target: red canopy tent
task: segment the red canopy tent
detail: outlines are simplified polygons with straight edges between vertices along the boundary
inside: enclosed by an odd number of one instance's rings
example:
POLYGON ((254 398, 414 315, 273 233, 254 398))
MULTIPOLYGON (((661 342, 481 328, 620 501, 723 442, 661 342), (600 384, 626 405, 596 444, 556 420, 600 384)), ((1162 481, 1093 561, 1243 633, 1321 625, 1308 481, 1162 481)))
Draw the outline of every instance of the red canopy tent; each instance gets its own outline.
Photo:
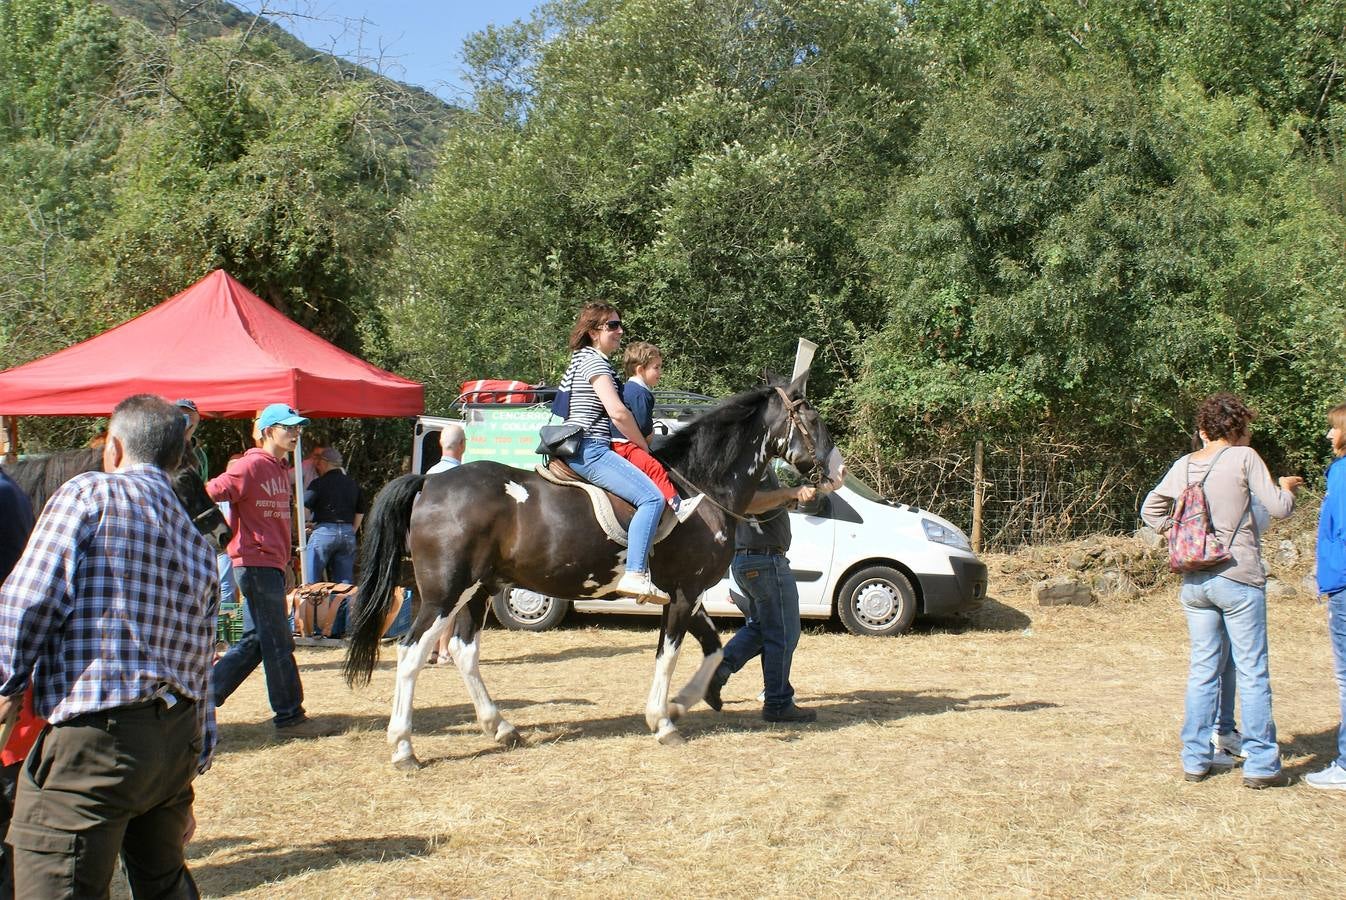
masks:
POLYGON ((424 409, 423 385, 380 369, 340 349, 288 319, 222 270, 216 270, 189 288, 128 322, 65 350, 0 373, 0 415, 108 415, 119 401, 135 393, 158 393, 170 399, 190 396, 204 415, 247 417, 271 402, 285 402, 309 417, 382 417, 419 415, 424 409))

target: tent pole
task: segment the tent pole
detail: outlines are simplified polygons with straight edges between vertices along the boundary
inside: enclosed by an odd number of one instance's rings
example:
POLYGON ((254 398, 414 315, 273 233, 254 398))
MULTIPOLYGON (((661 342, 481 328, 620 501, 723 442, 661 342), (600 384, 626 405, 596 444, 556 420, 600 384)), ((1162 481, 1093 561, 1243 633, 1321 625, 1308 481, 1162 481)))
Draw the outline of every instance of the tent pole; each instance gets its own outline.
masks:
POLYGON ((298 525, 298 542, 300 558, 300 579, 301 585, 310 583, 310 575, 306 553, 306 517, 305 513, 303 475, 302 467, 303 453, 302 430, 296 442, 294 457, 295 489, 298 525))
POLYGON ((2 416, 0 420, 0 437, 3 443, 3 461, 9 463, 17 462, 18 456, 18 416, 2 416))

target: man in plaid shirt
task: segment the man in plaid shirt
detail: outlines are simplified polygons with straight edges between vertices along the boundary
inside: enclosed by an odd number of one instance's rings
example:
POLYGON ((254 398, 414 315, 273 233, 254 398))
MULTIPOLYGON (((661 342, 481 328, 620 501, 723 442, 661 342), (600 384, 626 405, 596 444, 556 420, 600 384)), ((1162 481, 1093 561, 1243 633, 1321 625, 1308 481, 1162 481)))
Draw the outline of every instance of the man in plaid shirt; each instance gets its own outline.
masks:
POLYGON ((35 712, 51 722, 30 753, 21 772, 8 841, 14 849, 16 896, 106 897, 119 853, 135 896, 193 897, 198 894, 184 861, 184 846, 192 828, 193 778, 208 767, 216 738, 209 684, 218 601, 214 551, 197 531, 174 494, 166 471, 178 467, 184 450, 185 421, 180 411, 159 397, 139 394, 120 403, 112 414, 103 461, 105 472, 85 473, 66 483, 48 502, 15 569, 0 590, 0 718, 8 716, 30 682, 35 712))

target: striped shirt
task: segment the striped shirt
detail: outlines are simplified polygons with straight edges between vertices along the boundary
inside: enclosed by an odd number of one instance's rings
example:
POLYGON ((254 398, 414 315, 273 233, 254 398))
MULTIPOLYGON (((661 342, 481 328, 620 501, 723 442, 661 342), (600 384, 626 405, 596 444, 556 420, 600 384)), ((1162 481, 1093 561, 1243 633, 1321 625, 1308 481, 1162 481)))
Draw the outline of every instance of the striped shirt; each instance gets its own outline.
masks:
POLYGON ((216 735, 209 685, 218 610, 218 583, 214 551, 198 533, 160 468, 135 464, 116 474, 84 473, 67 482, 49 500, 16 567, 0 589, 0 695, 13 696, 32 682, 34 712, 56 725, 82 714, 143 702, 167 692, 196 702, 203 738, 202 770, 208 766, 216 735))
POLYGON ((610 442, 612 431, 611 421, 602 401, 596 393, 592 381, 596 377, 609 377, 620 396, 615 369, 610 360, 591 345, 574 352, 559 389, 570 393, 569 414, 565 420, 565 424, 577 424, 583 426, 586 438, 610 442))

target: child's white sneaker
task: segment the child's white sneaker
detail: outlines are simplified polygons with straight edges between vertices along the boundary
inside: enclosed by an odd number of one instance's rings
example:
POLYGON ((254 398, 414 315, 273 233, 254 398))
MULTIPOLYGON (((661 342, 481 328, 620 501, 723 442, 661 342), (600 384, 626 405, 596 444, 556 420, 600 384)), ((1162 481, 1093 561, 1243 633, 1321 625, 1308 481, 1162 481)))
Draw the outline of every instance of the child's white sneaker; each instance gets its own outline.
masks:
POLYGON ((671 599, 669 595, 657 587, 646 572, 625 571, 619 580, 616 586, 617 593, 636 598, 638 603, 652 603, 662 605, 668 604, 671 599))
POLYGON ((698 494, 692 497, 681 499, 679 505, 674 513, 679 523, 685 522, 695 513, 696 509, 704 498, 705 494, 698 494))

